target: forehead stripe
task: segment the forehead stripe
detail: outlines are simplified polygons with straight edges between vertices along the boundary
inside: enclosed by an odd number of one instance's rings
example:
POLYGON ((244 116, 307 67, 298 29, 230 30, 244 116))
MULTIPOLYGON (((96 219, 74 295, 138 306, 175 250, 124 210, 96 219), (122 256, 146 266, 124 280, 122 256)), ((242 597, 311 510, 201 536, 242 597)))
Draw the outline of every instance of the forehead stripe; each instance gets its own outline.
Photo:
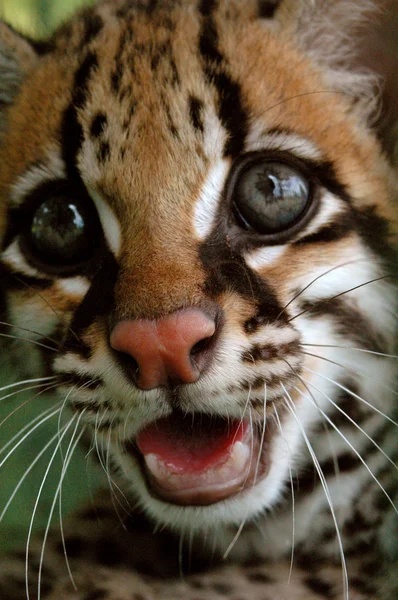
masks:
POLYGON ((80 179, 76 164, 76 158, 84 138, 82 127, 77 118, 77 111, 84 105, 86 98, 88 83, 91 75, 98 65, 98 60, 95 53, 89 52, 75 74, 72 99, 71 103, 65 111, 62 124, 63 158, 66 165, 69 177, 80 179))
MULTIPOLYGON (((204 18, 199 40, 199 49, 205 64, 204 71, 209 83, 215 86, 219 97, 219 118, 229 135, 224 151, 225 156, 237 156, 243 151, 245 140, 247 136, 249 125, 248 113, 244 109, 240 85, 231 78, 229 74, 220 67, 226 60, 218 49, 218 34, 214 19, 211 15, 204 18)), ((205 15, 209 14, 214 7, 214 2, 204 2, 202 8, 205 15)))

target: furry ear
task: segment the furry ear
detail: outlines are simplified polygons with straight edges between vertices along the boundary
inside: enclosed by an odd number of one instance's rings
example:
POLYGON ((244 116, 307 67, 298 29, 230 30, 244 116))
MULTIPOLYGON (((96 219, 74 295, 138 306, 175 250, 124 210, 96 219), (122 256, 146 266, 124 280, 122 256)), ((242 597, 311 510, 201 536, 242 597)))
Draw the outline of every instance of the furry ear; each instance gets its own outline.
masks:
POLYGON ((5 114, 8 105, 12 103, 19 90, 22 82, 27 74, 37 61, 38 55, 33 44, 29 40, 15 32, 10 26, 0 20, 0 134, 4 128, 5 122, 5 114))
POLYGON ((275 17, 281 28, 288 32, 311 59, 320 66, 325 75, 327 85, 332 89, 344 94, 350 102, 351 106, 363 123, 375 128, 385 148, 391 156, 397 148, 398 120, 398 106, 396 100, 398 89, 398 3, 394 0, 284 0, 279 7, 275 17))

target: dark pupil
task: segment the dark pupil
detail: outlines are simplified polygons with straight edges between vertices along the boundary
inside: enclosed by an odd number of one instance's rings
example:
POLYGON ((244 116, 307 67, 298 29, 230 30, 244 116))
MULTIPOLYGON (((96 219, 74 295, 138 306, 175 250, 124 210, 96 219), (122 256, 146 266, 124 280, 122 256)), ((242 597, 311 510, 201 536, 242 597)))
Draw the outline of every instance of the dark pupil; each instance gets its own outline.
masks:
POLYGON ((46 262, 67 265, 83 261, 86 257, 87 245, 87 230, 85 210, 78 202, 72 201, 68 198, 62 196, 49 199, 40 205, 34 215, 31 227, 31 237, 35 250, 39 253, 39 257, 46 262))
POLYGON ((284 164, 270 163, 260 163, 245 169, 240 176, 237 186, 235 197, 235 204, 241 216, 250 227, 261 233, 275 233, 286 229, 293 224, 303 212, 307 205, 309 198, 309 184, 298 172, 284 164))

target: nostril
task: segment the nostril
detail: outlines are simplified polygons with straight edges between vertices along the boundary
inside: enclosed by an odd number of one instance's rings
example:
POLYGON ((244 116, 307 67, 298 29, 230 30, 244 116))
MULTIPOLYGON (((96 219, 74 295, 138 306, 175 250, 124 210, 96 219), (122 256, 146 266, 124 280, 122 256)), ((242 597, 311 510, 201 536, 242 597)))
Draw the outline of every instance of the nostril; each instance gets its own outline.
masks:
POLYGON ((137 381, 139 377, 139 373, 140 371, 139 365, 137 361, 134 357, 127 353, 123 352, 119 353, 123 359, 123 364, 125 369, 126 369, 133 380, 133 381, 137 381))
POLYGON ((208 336, 199 341, 191 348, 190 352, 190 356, 195 356, 202 353, 203 352, 208 349, 212 342, 213 338, 213 336, 208 336))

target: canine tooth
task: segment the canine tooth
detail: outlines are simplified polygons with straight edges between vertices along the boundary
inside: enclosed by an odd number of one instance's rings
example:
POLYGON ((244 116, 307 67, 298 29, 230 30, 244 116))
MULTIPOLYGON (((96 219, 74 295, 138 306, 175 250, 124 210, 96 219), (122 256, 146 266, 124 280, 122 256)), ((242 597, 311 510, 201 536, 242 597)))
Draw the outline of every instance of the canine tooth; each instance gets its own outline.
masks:
POLYGON ((250 449, 248 445, 239 441, 234 444, 231 455, 232 464, 234 468, 237 472, 241 472, 246 466, 250 456, 250 449))
POLYGON ((167 473, 165 471, 162 464, 159 460, 155 454, 152 453, 145 455, 144 459, 147 467, 150 472, 157 478, 164 478, 167 473))

